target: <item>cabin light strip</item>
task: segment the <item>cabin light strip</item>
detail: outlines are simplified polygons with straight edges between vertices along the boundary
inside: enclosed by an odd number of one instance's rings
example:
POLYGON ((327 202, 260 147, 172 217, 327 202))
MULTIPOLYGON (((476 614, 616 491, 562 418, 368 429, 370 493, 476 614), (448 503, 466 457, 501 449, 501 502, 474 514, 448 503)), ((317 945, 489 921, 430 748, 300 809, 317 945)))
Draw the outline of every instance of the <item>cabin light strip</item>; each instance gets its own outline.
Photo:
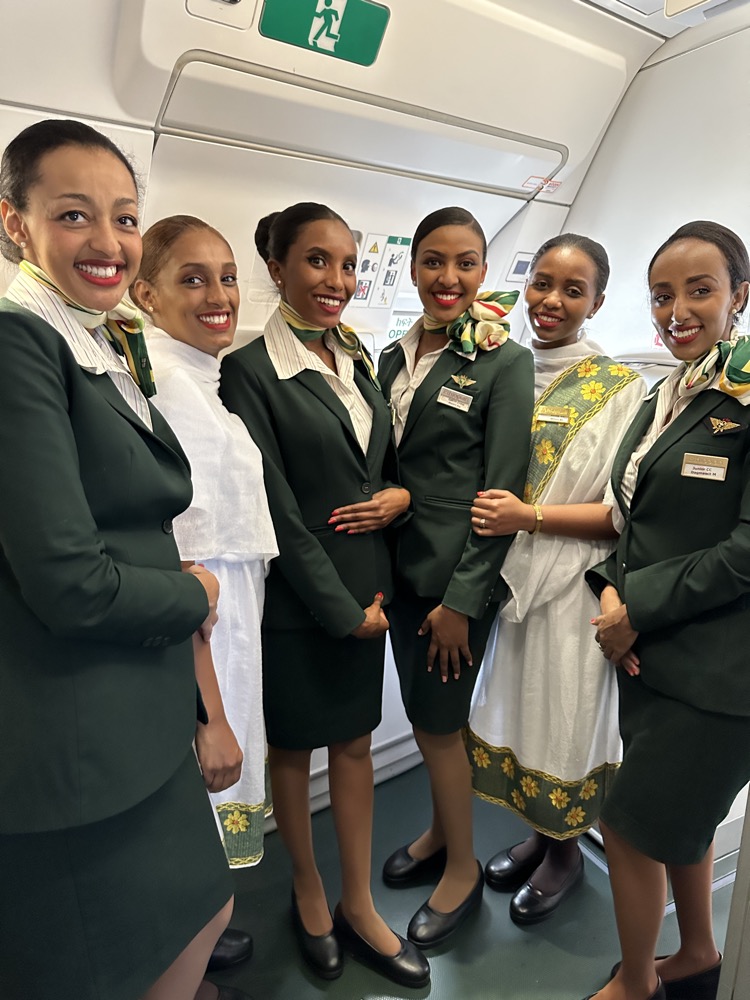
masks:
POLYGON ((339 157, 282 147, 201 130, 166 124, 170 101, 183 69, 194 63, 206 64, 343 99, 357 104, 370 106, 460 129, 469 136, 473 132, 519 143, 556 153, 560 158, 559 164, 550 170, 546 180, 552 180, 569 160, 569 148, 562 144, 476 122, 426 108, 350 89, 202 50, 189 50, 177 61, 164 96, 154 128, 157 142, 160 134, 194 139, 300 159, 321 162, 423 181, 511 198, 524 202, 532 201, 540 192, 539 188, 526 191, 520 189, 463 180, 437 173, 371 164, 351 157, 339 157))

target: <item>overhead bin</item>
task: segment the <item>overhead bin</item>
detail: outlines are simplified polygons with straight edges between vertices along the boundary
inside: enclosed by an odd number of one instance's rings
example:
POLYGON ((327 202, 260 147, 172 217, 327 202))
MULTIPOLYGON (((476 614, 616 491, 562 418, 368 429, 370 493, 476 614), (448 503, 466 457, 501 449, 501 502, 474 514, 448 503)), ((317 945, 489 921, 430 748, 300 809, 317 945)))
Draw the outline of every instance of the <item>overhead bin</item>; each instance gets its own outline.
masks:
POLYGON ((159 131, 234 142, 259 150, 280 151, 414 177, 428 178, 460 187, 528 198, 559 171, 569 155, 564 145, 513 133, 467 119, 456 119, 404 103, 385 105, 370 95, 333 93, 320 82, 291 76, 259 66, 238 67, 203 60, 186 62, 180 67, 174 86, 156 127, 159 131))

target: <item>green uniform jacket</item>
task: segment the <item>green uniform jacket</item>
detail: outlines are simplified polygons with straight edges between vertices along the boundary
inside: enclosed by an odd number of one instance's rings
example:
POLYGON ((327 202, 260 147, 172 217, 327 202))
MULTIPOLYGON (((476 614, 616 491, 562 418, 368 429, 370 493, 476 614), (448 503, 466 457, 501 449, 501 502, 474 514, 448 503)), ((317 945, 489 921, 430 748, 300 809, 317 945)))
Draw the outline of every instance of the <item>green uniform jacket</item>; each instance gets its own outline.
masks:
MULTIPOLYGON (((397 581, 421 597, 435 597, 450 608, 479 620, 490 604, 504 598, 508 590, 499 573, 514 535, 484 539, 471 530, 470 507, 478 491, 491 488, 506 489, 522 497, 529 459, 534 392, 533 357, 528 350, 509 340, 501 348, 488 352, 477 350, 474 362, 449 349, 444 351, 413 396, 398 454, 400 482, 411 494, 414 514, 398 531, 397 581), (466 412, 437 402, 443 386, 471 397, 471 405, 466 412), (474 383, 461 387, 452 376, 468 376, 474 383)), ((379 375, 385 396, 389 399, 393 382, 406 360, 399 344, 381 353, 379 375)))
MULTIPOLYGON (((750 715, 750 669, 747 643, 750 627, 750 409, 715 389, 701 392, 658 439, 641 462, 630 512, 615 553, 586 575, 592 587, 599 594, 607 582, 614 584, 627 607, 631 624, 640 634, 635 646, 644 683, 666 695, 707 710, 736 715, 750 715), (689 453, 728 459, 725 481, 699 479, 682 475, 684 456, 689 453), (714 435, 709 417, 726 419, 737 425, 728 432, 714 435)), ((655 418, 656 396, 645 401, 624 437, 613 466, 612 484, 624 511, 620 484, 629 459, 655 418)))
POLYGON ((316 627, 316 622, 334 637, 345 637, 364 621, 364 611, 379 590, 390 600, 392 581, 390 559, 382 532, 348 536, 327 523, 335 507, 361 502, 392 483, 384 478, 384 465, 391 450, 389 414, 384 400, 368 378, 363 362, 354 362, 354 381, 373 410, 372 432, 366 457, 358 443, 348 411, 319 372, 306 369, 288 380, 278 378, 262 337, 223 359, 220 394, 227 408, 240 416, 263 455, 265 486, 281 555, 272 562, 265 590, 264 627, 283 629, 316 627))
POLYGON ((194 577, 181 572, 170 520, 190 504, 191 490, 187 460, 165 420, 152 408, 153 434, 132 411, 108 376, 89 374, 79 367, 63 337, 43 320, 6 300, 0 300, 0 453, 4 461, 0 501, 0 706, 0 833, 39 832, 87 824, 122 812, 149 796, 169 779, 190 750, 196 723, 196 693, 191 636, 209 612, 204 589, 194 577))

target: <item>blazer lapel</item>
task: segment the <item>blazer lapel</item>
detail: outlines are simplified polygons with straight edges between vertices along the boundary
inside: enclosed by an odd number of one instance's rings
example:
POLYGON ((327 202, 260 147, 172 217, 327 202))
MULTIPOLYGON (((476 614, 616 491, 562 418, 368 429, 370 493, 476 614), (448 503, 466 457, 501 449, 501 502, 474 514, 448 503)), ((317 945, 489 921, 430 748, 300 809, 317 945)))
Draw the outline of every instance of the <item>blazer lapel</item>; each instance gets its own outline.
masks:
POLYGON ((375 388, 365 370, 362 362, 354 362, 354 375, 355 381, 363 396, 372 409, 372 427, 366 455, 369 465, 372 457, 384 454, 386 445, 390 435, 390 411, 386 406, 382 393, 375 388))
POLYGON ((618 449, 612 468, 611 479, 614 491, 622 510, 626 509, 621 490, 622 479, 632 454, 653 420, 655 412, 658 393, 643 403, 626 431, 618 449))
POLYGON ((687 432, 707 416, 710 411, 720 406, 725 401, 726 397, 718 391, 713 389, 708 389, 698 395, 660 436, 641 461, 638 477, 636 484, 636 491, 643 477, 664 452, 673 445, 687 432))
POLYGON ((381 352, 379 366, 378 377, 381 384, 381 389, 386 401, 390 400, 391 391, 393 383, 398 373, 405 363, 405 358, 404 351, 399 343, 392 349, 381 352))
POLYGON ((180 460, 185 467, 189 470, 189 463, 176 437, 167 423, 158 411, 152 405, 150 409, 154 427, 161 423, 164 436, 147 426, 125 400, 110 377, 105 374, 97 375, 82 369, 82 373, 107 402, 115 410, 144 436, 157 442, 180 460))
POLYGON ((348 411, 344 405, 326 382, 321 373, 310 369, 304 369, 293 377, 313 394, 340 420, 359 452, 361 451, 348 411))
POLYGON ((465 357, 461 357, 448 346, 442 353, 415 392, 409 410, 401 442, 407 437, 428 402, 439 390, 450 376, 459 372, 463 367, 471 362, 465 357))

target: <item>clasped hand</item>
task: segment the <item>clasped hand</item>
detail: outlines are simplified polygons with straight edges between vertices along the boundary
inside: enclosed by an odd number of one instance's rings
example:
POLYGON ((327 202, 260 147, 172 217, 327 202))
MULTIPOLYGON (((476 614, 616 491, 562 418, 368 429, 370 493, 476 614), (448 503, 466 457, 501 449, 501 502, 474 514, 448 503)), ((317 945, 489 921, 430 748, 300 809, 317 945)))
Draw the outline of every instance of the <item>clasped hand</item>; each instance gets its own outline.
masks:
POLYGON ((478 492, 471 509, 471 521, 473 530, 482 537, 510 535, 522 530, 533 530, 536 522, 536 516, 533 506, 522 501, 510 491, 494 489, 478 492))
POLYGON ((219 792, 234 785, 240 778, 243 759, 243 754, 234 734, 226 718, 210 719, 207 724, 198 723, 195 736, 195 749, 206 787, 209 792, 219 792))
POLYGON ((339 533, 362 534, 384 529, 397 517, 408 509, 411 497, 407 490, 397 487, 389 487, 374 494, 370 500, 337 508, 333 511, 328 523, 336 526, 335 531, 339 533))
POLYGON ((458 680, 461 672, 461 655, 469 666, 473 665, 468 639, 468 620, 467 616, 441 604, 429 613, 418 630, 419 635, 431 634, 427 657, 427 670, 431 673, 437 658, 443 684, 448 681, 451 666, 454 679, 458 680))
POLYGON ((373 639, 378 637, 384 633, 389 629, 389 623, 382 609, 382 604, 384 597, 383 593, 379 592, 375 597, 371 605, 364 609, 365 619, 357 628, 352 631, 351 635, 356 638, 361 639, 373 639))
POLYGON ((632 676, 640 674, 639 659, 633 650, 633 646, 638 637, 638 632, 633 629, 627 613, 627 607, 622 601, 615 587, 608 585, 602 593, 600 600, 602 614, 593 619, 590 623, 596 627, 595 639, 605 657, 624 669, 632 676))

